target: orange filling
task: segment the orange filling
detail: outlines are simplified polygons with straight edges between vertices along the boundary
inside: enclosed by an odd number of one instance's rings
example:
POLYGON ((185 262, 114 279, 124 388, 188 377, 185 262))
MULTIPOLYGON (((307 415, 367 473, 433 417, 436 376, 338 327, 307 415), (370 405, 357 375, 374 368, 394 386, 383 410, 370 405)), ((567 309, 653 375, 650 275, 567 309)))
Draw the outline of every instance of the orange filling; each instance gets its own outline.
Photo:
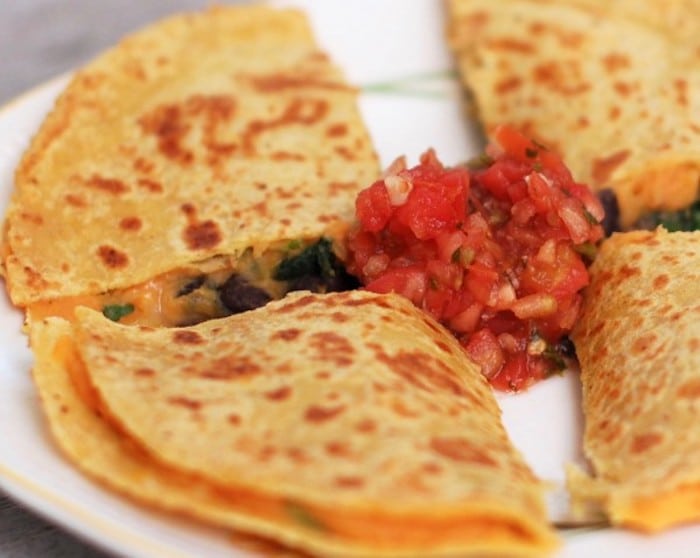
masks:
POLYGON ((638 499, 625 506, 611 506, 613 519, 643 531, 654 532, 664 529, 672 525, 700 519, 700 482, 679 487, 673 491, 660 496, 643 498, 638 499))
POLYGON ((189 269, 176 270, 162 274, 146 282, 124 289, 99 294, 75 296, 35 303, 27 308, 30 321, 56 316, 73 322, 75 307, 84 306, 101 311, 110 306, 130 305, 130 312, 119 318, 118 322, 130 325, 140 325, 156 327, 171 327, 189 325, 209 319, 219 318, 231 314, 220 301, 217 289, 234 273, 241 274, 251 283, 262 288, 276 298, 283 297, 285 284, 272 279, 273 272, 286 253, 281 248, 268 250, 254 259, 251 251, 246 251, 234 266, 228 265, 207 273, 189 269), (185 295, 181 294, 189 282, 205 277, 203 284, 185 295))

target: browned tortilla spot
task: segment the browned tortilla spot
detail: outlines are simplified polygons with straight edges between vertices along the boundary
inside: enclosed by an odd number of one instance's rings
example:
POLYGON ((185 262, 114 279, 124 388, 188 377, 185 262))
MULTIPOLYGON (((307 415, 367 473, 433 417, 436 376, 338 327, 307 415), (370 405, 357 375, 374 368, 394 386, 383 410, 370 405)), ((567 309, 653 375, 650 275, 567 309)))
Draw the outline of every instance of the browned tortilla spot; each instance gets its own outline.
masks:
POLYGON ((324 407, 313 405, 306 409, 304 416, 306 421, 318 423, 327 421, 332 419, 341 413, 345 410, 345 405, 341 405, 334 407, 324 407))
POLYGON ((296 447, 289 447, 286 451, 288 457, 293 461, 297 463, 308 463, 310 460, 307 454, 307 452, 300 448, 296 447))
POLYGON ((676 393, 678 397, 682 398, 693 399, 700 398, 700 379, 692 379, 687 381, 679 386, 676 393))
POLYGON ((324 332, 317 332, 311 335, 309 341, 309 346, 317 351, 316 358, 323 361, 330 361, 334 363, 338 366, 348 366, 353 362, 352 357, 354 356, 355 350, 346 338, 334 332, 328 331, 324 332))
POLYGON ((631 350, 632 353, 635 354, 641 353, 647 351, 653 344, 657 339, 657 335, 652 332, 643 335, 636 339, 632 345, 631 350))
POLYGON ((123 194, 129 191, 129 187, 121 180, 113 178, 106 178, 96 174, 84 181, 84 185, 91 188, 115 195, 123 194))
POLYGON ((222 142, 217 136, 219 124, 232 119, 235 112, 235 101, 227 95, 215 95, 193 95, 180 104, 167 104, 158 106, 139 120, 143 132, 156 136, 159 150, 164 157, 186 166, 194 160, 193 152, 184 146, 186 138, 194 128, 201 128, 205 147, 215 163, 217 155, 230 153, 235 149, 236 145, 222 142))
POLYGON ((422 470, 432 475, 438 475, 442 473, 443 469, 438 463, 431 462, 423 463, 422 470))
POLYGON ((272 401, 282 401, 289 398, 293 389, 289 386, 282 386, 282 387, 266 392, 265 395, 266 398, 272 401))
POLYGON ((257 91, 263 93, 275 93, 288 89, 311 88, 316 88, 345 91, 351 91, 353 89, 341 83, 323 80, 310 76, 298 75, 279 72, 274 74, 251 76, 250 80, 257 91))
POLYGON ((519 76, 512 76, 502 80, 495 85, 494 89, 496 94, 502 95, 510 92, 521 87, 523 82, 519 76))
POLYGON ((298 338, 302 331, 297 328, 286 328, 288 329, 278 330, 271 336, 271 340, 276 340, 278 339, 286 341, 292 341, 298 338))
POLYGON ((534 43, 530 41, 519 40, 506 37, 502 38, 487 40, 487 46, 495 50, 512 51, 524 54, 533 54, 537 52, 537 50, 534 43))
POLYGON ((103 245, 98 248, 97 253, 105 266, 114 269, 126 267, 128 264, 129 260, 127 255, 110 246, 103 245))
POLYGON ((247 128, 243 135, 243 151, 247 154, 253 154, 257 151, 255 144, 258 136, 266 131, 276 128, 292 125, 310 126, 318 122, 325 116, 328 111, 328 104, 325 100, 319 99, 307 99, 293 99, 279 117, 268 120, 254 120, 249 123, 247 128))
POLYGON ((436 390, 448 390, 457 395, 468 395, 460 383, 450 372, 441 361, 433 358, 424 352, 416 351, 401 351, 392 356, 382 351, 377 355, 377 359, 389 366, 391 370, 413 385, 427 391, 432 392, 436 390))
POLYGON ((173 340, 175 343, 192 345, 197 344, 202 344, 206 342, 197 331, 182 330, 178 330, 173 333, 173 340))
POLYGON ((153 193, 159 193, 163 192, 163 186, 158 182, 154 180, 142 178, 137 181, 137 185, 153 193))
POLYGON ((189 409, 195 411, 200 409, 203 404, 199 401, 185 397, 172 397, 168 399, 169 404, 170 403, 177 406, 181 406, 189 409))
POLYGON ((605 56, 601 60, 601 62, 605 68, 608 73, 612 73, 629 67, 630 65, 630 59, 626 54, 611 52, 605 56))
POLYGON ((141 219, 137 217, 126 217, 121 219, 119 225, 121 229, 128 231, 137 231, 141 229, 142 223, 141 219))
POLYGON ((641 434, 635 437, 632 442, 630 450, 635 454, 646 452, 647 450, 663 441, 663 437, 659 434, 654 432, 648 432, 650 433, 641 434))
POLYGON ((334 124, 328 127, 326 131, 326 135, 331 138, 344 137, 348 132, 348 126, 344 123, 337 123, 339 124, 334 124))
POLYGON ((455 461, 469 462, 494 467, 498 465, 496 461, 483 449, 474 445, 465 438, 455 437, 448 438, 440 437, 433 437, 430 442, 430 446, 432 450, 441 455, 455 461))
POLYGON ((654 288, 657 289, 661 289, 667 285, 670 281, 670 280, 669 276, 665 274, 661 274, 654 279, 653 284, 654 288))
POLYGON ((326 453, 334 457, 340 457, 345 458, 350 456, 351 452, 349 447, 347 443, 338 441, 332 441, 325 444, 325 449, 326 453))
POLYGON ((261 369, 259 365, 248 357, 238 357, 230 356, 215 360, 209 368, 199 374, 202 378, 222 381, 240 379, 252 375, 260 373, 261 369))
POLYGON ((222 236, 218 226, 213 220, 207 220, 202 222, 190 224, 183 230, 183 237, 187 245, 190 250, 200 250, 213 248, 221 242, 222 236))
POLYGON ((628 158, 630 154, 629 150, 621 150, 606 157, 595 158, 592 162, 591 175, 597 184, 604 184, 610 177, 618 166, 619 166, 628 158))
POLYGON ((375 431, 377 427, 376 422, 370 419, 364 419, 357 423, 355 427, 358 432, 365 433, 370 433, 375 431))
POLYGON ((336 487, 345 488, 359 488, 363 486, 365 482, 363 478, 358 476, 338 476, 335 480, 336 487))
POLYGON ((67 204, 72 206, 76 208, 82 208, 87 207, 87 203, 84 198, 80 195, 72 194, 69 193, 64 196, 64 198, 67 204))
POLYGON ((36 225, 40 225, 44 223, 43 216, 27 212, 21 212, 19 216, 21 219, 32 224, 36 225))

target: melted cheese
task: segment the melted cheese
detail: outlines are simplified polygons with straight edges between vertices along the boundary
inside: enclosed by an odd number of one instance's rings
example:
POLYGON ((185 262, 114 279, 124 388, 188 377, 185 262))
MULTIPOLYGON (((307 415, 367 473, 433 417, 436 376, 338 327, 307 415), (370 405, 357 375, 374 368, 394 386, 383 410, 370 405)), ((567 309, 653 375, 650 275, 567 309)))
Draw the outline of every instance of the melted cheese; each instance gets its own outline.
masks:
POLYGON ((183 269, 171 271, 136 286, 100 294, 79 296, 39 302, 28 307, 27 312, 29 322, 53 316, 61 317, 69 321, 73 320, 74 308, 85 306, 101 312, 106 306, 129 304, 134 305, 134 311, 120 319, 120 323, 156 327, 173 327, 187 325, 228 315, 230 311, 220 302, 217 289, 234 273, 240 274, 253 285, 266 291, 274 299, 282 298, 286 292, 286 283, 274 280, 272 276, 278 264, 288 253, 287 242, 271 248, 255 256, 252 250, 246 250, 235 263, 222 258, 213 258, 202 264, 202 269, 183 269), (184 296, 179 294, 186 284, 205 276, 203 285, 184 296))
POLYGON ((647 532, 656 532, 678 523, 694 521, 700 519, 700 483, 680 486, 675 490, 661 496, 637 499, 627 505, 611 505, 610 510, 613 520, 647 532))

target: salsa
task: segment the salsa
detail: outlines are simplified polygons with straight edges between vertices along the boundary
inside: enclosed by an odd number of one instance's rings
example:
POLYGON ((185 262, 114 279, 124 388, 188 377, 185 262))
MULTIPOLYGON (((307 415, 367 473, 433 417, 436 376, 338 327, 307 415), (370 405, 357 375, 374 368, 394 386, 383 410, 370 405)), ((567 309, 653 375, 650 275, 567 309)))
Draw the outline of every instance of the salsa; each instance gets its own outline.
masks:
POLYGON ((601 222, 605 214, 599 200, 586 185, 576 183, 558 155, 508 127, 499 127, 483 156, 465 165, 445 168, 432 149, 423 154, 418 165, 408 169, 404 159, 399 159, 386 171, 385 176, 361 192, 356 201, 357 223, 348 236, 349 272, 357 276, 368 291, 401 293, 450 329, 496 389, 518 391, 562 368, 570 346, 565 339, 578 316, 582 299, 580 291, 589 281, 586 263, 595 255, 595 243, 603 237, 601 222))

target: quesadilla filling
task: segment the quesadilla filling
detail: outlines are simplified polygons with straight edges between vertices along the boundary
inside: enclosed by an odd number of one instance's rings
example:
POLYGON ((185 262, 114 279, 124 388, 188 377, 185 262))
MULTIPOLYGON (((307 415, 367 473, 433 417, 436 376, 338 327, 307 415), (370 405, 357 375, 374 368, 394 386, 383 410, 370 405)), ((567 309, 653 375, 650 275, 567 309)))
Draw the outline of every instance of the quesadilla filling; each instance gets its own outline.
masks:
POLYGON ((516 391, 564 367, 574 351, 566 336, 577 319, 582 300, 580 292, 589 280, 586 264, 595 256, 596 242, 603 237, 602 221, 605 215, 600 202, 587 186, 574 182, 569 171, 555 154, 507 127, 495 130, 496 143, 488 146, 484 155, 467 166, 444 168, 432 150, 423 155, 419 165, 408 170, 401 159, 387 171, 386 176, 359 194, 356 206, 358 226, 350 232, 348 246, 350 254, 349 271, 358 276, 369 291, 401 293, 451 329, 495 388, 516 391))
POLYGON ((670 232, 676 232, 683 231, 688 232, 700 230, 700 198, 685 208, 677 210, 662 210, 649 212, 643 215, 629 227, 623 227, 620 220, 619 202, 615 193, 612 189, 603 189, 597 192, 605 211, 605 217, 602 223, 606 237, 617 231, 644 230, 653 230, 660 226, 670 232))
POLYGON ((62 316, 71 320, 74 307, 81 305, 102 311, 105 316, 115 321, 130 324, 171 327, 191 325, 207 320, 244 312, 262 306, 292 291, 307 290, 320 293, 349 290, 359 285, 357 280, 346 272, 343 264, 334 252, 331 240, 323 237, 315 242, 296 240, 286 241, 269 248, 258 256, 249 248, 238 258, 215 257, 193 269, 171 271, 142 284, 122 290, 95 295, 70 298, 35 305, 28 309, 33 320, 48 316, 62 316))

